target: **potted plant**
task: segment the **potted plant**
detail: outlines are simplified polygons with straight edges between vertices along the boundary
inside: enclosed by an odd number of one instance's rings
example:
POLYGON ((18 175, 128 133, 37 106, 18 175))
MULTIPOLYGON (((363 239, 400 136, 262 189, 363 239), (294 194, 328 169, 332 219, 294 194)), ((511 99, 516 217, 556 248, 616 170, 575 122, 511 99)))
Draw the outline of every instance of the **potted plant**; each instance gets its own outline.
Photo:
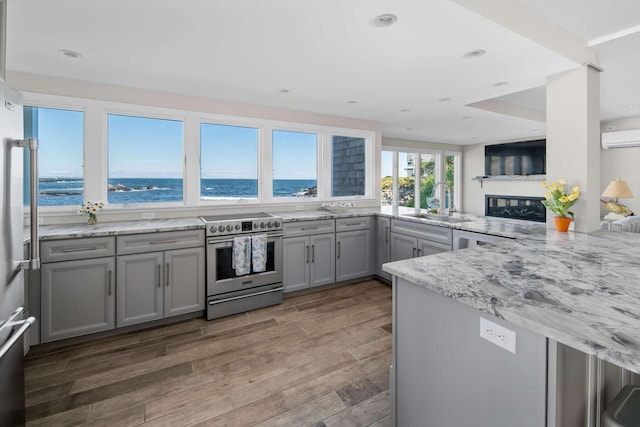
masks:
POLYGON ((98 202, 86 201, 79 209, 78 213, 82 215, 89 215, 88 224, 92 224, 92 225, 97 223, 97 214, 104 206, 103 202, 98 202))
POLYGON ((571 191, 565 191, 566 188, 569 188, 565 179, 560 179, 556 182, 548 184, 544 180, 541 185, 546 188, 545 199, 541 203, 555 214, 554 220, 557 231, 567 232, 570 224, 574 217, 574 213, 568 209, 575 204, 580 195, 579 190, 579 186, 572 187, 571 191))

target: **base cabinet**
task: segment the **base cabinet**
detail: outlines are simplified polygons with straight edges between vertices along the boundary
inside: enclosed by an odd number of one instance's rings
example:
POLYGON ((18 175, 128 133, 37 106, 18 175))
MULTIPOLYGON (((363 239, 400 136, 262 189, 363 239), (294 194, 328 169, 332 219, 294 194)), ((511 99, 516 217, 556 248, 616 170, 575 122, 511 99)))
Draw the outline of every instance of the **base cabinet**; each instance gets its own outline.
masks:
POLYGON ((391 223, 391 260, 396 261, 450 251, 452 250, 452 230, 448 228, 416 223, 415 222, 393 219, 391 223))
POLYGON ((382 270, 382 265, 391 261, 391 247, 390 224, 390 219, 383 217, 377 217, 376 236, 376 274, 381 277, 390 281, 392 277, 390 274, 382 270))
POLYGON ((344 218, 336 220, 336 282, 354 279, 367 276, 372 274, 372 260, 373 254, 371 232, 371 217, 357 217, 353 218, 344 218))
POLYGON ((205 304, 204 247, 188 248, 117 256, 117 326, 121 327, 203 310, 205 304))
POLYGON ((284 268, 283 277, 285 292, 289 292, 306 288, 328 284, 335 282, 335 233, 300 237, 283 238, 283 264, 284 268))
POLYGON ((43 263, 41 271, 41 342, 48 342, 113 329, 115 325, 115 257, 108 257, 49 263, 43 263))

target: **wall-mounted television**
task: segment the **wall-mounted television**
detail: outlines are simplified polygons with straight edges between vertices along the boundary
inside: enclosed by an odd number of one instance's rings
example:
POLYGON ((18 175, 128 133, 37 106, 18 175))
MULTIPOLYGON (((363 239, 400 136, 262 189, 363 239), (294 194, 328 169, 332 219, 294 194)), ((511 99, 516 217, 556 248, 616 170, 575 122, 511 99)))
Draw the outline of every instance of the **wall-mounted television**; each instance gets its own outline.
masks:
POLYGON ((535 140, 491 145, 485 145, 485 175, 489 176, 506 175, 537 175, 546 173, 546 139, 535 140))

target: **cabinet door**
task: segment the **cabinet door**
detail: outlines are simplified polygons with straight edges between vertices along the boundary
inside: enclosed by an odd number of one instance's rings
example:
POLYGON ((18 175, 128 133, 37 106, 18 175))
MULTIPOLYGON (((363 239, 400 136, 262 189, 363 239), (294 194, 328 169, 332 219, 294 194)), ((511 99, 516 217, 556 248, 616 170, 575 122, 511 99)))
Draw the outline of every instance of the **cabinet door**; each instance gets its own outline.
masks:
POLYGON ((117 256, 117 326, 119 327, 136 324, 163 318, 163 291, 163 252, 148 253, 117 256))
POLYGON ((418 239, 418 247, 417 256, 423 256, 445 252, 452 251, 452 246, 449 244, 445 244, 423 239, 418 239))
POLYGON ((336 281, 342 281, 366 276, 371 274, 371 239, 369 230, 357 230, 359 231, 344 232, 336 234, 337 248, 336 281))
POLYGON ((390 225, 390 219, 379 217, 377 220, 377 247, 376 270, 377 275, 388 280, 391 280, 391 275, 381 269, 383 264, 391 261, 390 225))
POLYGON ((417 256, 417 238, 391 232, 391 257, 393 261, 396 261, 413 258, 413 257, 417 256))
POLYGON ((318 286, 335 282, 335 234, 332 233, 323 235, 313 236, 309 238, 311 252, 310 257, 310 286, 318 286))
POLYGON ((42 342, 47 342, 111 329, 115 327, 115 278, 114 274, 115 266, 114 257, 101 258, 43 264, 41 277, 42 293, 41 328, 42 342))
POLYGON ((289 292, 306 288, 308 288, 310 282, 309 278, 310 270, 309 266, 310 260, 310 245, 308 237, 283 238, 283 279, 285 292, 289 292))
POLYGON ((182 249, 166 251, 164 255, 165 268, 164 315, 166 317, 203 310, 205 305, 204 248, 191 248, 187 249, 182 249))

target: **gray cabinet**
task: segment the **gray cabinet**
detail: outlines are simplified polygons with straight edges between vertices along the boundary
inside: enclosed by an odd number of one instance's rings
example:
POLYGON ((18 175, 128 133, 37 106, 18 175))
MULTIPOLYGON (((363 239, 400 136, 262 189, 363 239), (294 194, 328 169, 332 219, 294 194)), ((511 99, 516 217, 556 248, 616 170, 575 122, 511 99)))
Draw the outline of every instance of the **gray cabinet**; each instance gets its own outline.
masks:
POLYGON ((343 281, 367 276, 372 273, 371 265, 372 253, 373 255, 371 240, 371 217, 359 217, 355 218, 346 218, 336 220, 336 281, 343 281))
POLYGON ((452 250, 452 230, 448 228, 416 223, 415 222, 393 219, 391 222, 391 259, 395 261, 444 252, 452 250))
POLYGON ((381 217, 377 217, 376 236, 376 260, 375 264, 376 268, 375 272, 378 276, 390 281, 392 275, 382 270, 382 265, 391 261, 391 247, 390 224, 390 218, 381 217))
POLYGON ((606 410, 614 398, 625 385, 632 384, 636 385, 640 384, 640 375, 636 374, 565 345, 549 339, 548 354, 548 402, 547 427, 578 426, 599 427, 601 423, 602 412, 606 410))
POLYGON ((117 241, 118 252, 117 263, 118 276, 117 285, 117 327, 125 326, 203 310, 205 302, 204 251, 204 234, 201 229, 192 231, 159 233, 126 236, 118 236, 117 241), (170 247, 186 247, 183 249, 170 249, 170 247))
POLYGON ((318 286, 335 282, 335 220, 319 220, 290 223, 284 224, 283 252, 283 280, 286 293, 311 287, 318 286))
POLYGON ((115 274, 114 237, 100 238, 74 239, 41 242, 42 257, 41 280, 41 343, 113 329, 115 325, 115 274))

